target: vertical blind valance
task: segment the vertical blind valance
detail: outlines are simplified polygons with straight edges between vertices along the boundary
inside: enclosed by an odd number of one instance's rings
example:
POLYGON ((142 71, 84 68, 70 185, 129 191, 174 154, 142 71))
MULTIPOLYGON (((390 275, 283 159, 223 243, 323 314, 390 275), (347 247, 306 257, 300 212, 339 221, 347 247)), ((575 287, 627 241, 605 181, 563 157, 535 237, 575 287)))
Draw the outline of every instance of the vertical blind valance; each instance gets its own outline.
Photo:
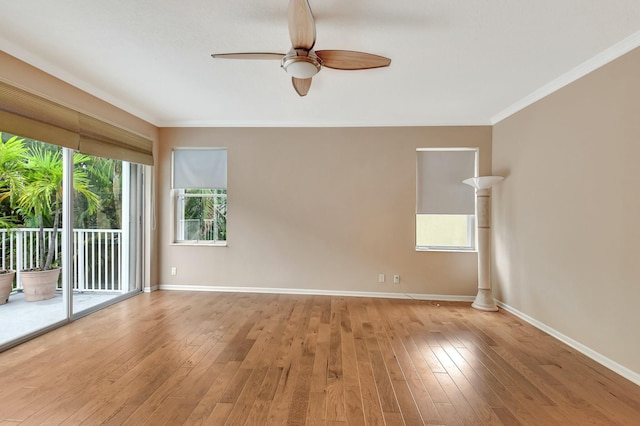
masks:
POLYGON ((461 182, 465 179, 475 176, 476 164, 476 150, 419 150, 417 154, 417 214, 464 214, 471 215, 475 213, 475 191, 470 187, 461 182))
POLYGON ((202 148, 200 149, 175 149, 173 152, 173 172, 172 187, 175 189, 227 189, 227 150, 223 148, 202 148))
POLYGON ((84 153, 149 165, 153 165, 152 149, 153 145, 151 140, 93 117, 87 115, 34 94, 0 81, 0 130, 21 136, 77 150, 84 153))

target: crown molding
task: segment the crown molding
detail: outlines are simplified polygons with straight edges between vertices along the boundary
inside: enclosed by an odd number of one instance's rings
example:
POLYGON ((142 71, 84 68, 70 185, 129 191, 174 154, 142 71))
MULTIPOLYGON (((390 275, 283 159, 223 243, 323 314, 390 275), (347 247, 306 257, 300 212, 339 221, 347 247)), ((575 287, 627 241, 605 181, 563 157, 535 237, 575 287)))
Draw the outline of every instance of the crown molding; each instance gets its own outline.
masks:
POLYGON ((640 30, 569 71, 538 89, 495 115, 491 119, 491 124, 494 125, 525 108, 545 97, 618 58, 628 53, 632 50, 640 46, 640 30))

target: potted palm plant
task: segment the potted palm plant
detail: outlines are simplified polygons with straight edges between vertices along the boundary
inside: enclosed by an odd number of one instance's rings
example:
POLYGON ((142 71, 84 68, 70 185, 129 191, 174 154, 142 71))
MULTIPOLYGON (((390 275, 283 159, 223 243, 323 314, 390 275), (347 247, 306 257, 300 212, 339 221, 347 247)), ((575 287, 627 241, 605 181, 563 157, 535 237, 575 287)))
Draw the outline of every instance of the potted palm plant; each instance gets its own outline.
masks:
MULTIPOLYGON (((27 151, 23 144, 24 139, 19 138, 11 135, 4 142, 5 136, 0 132, 0 228, 4 228, 8 229, 15 226, 15 220, 12 209, 12 201, 21 188, 23 183, 23 175, 24 157, 27 151)), ((7 303, 10 295, 13 289, 13 284, 15 276, 15 271, 0 268, 0 304, 7 303)), ((4 265, 7 260, 7 253, 3 252, 1 262, 4 265)))
POLYGON ((15 271, 7 270, 0 270, 0 304, 4 304, 8 302, 11 293, 13 289, 13 283, 15 275, 15 271))
MULTIPOLYGON (((58 249, 57 233, 59 228, 62 210, 62 189, 63 173, 61 150, 38 145, 32 148, 26 158, 24 180, 17 200, 17 204, 21 214, 37 224, 38 228, 38 246, 40 250, 37 260, 37 268, 20 272, 25 300, 30 301, 44 300, 54 297, 60 272, 60 268, 55 264, 55 256, 58 249), (51 225, 52 231, 45 239, 45 222, 51 225)), ((88 209, 93 212, 99 205, 98 196, 90 190, 87 171, 81 167, 75 167, 73 177, 74 189, 86 197, 88 209)), ((74 165, 80 165, 91 160, 88 156, 75 153, 74 158, 74 165)))

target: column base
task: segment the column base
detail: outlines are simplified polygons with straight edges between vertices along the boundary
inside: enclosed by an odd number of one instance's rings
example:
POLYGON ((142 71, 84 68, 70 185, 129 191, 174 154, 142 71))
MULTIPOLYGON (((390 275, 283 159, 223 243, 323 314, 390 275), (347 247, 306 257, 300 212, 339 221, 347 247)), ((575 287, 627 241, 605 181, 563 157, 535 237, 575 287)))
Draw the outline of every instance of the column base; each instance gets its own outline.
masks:
POLYGON ((476 309, 484 311, 498 311, 498 308, 494 300, 490 289, 478 289, 478 293, 474 301, 471 306, 476 309))

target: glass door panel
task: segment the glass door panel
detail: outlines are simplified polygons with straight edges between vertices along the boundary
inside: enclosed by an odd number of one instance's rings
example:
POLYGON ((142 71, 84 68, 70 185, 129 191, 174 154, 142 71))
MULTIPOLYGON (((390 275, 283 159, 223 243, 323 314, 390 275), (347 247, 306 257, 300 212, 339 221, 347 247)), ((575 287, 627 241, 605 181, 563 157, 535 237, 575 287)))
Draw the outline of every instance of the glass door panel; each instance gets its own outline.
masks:
POLYGON ((89 185, 96 196, 94 201, 76 192, 74 203, 74 245, 73 314, 87 313, 121 298, 128 293, 141 291, 135 278, 137 249, 131 245, 139 240, 137 233, 137 218, 138 178, 137 174, 138 166, 123 161, 85 155, 82 162, 75 167, 86 171, 89 185))
POLYGON ((8 342, 26 337, 68 319, 64 297, 62 275, 59 270, 62 260, 62 220, 63 210, 62 189, 64 172, 63 167, 63 148, 38 141, 0 132, 0 220, 0 270, 13 272, 0 274, 0 280, 9 281, 9 295, 0 301, 0 317, 0 347, 8 342))

